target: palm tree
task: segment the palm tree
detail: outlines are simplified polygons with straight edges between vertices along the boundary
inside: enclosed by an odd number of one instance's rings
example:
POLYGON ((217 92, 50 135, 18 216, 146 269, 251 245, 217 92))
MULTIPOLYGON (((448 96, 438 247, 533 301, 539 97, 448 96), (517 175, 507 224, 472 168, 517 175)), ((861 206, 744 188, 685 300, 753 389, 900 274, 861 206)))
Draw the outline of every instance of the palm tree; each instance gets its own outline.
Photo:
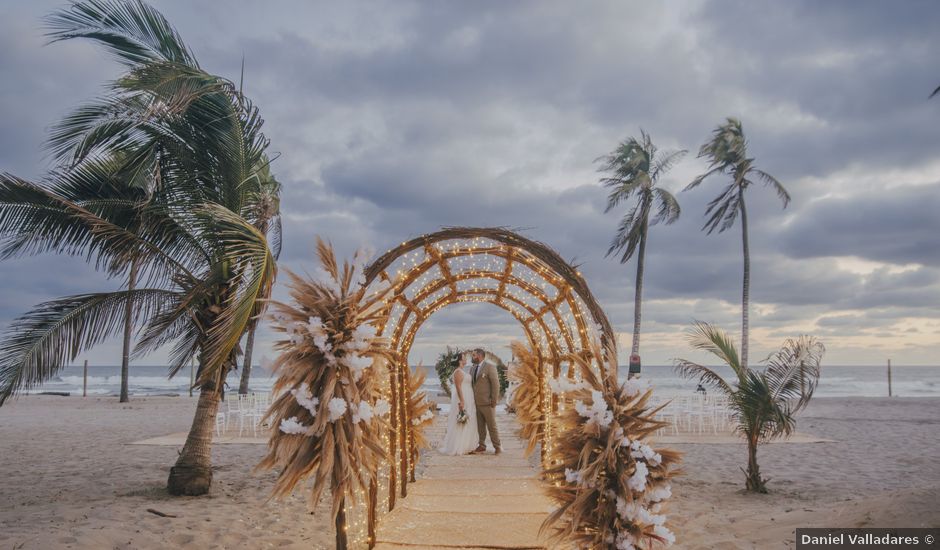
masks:
POLYGON ((235 366, 241 338, 269 295, 277 270, 266 236, 253 225, 268 145, 257 110, 230 81, 204 72, 163 15, 142 2, 86 0, 50 16, 51 39, 91 38, 103 45, 129 68, 107 96, 77 110, 54 129, 49 146, 62 165, 39 184, 7 174, 0 175, 0 257, 47 252, 82 256, 112 277, 123 277, 134 262, 142 285, 117 291, 85 294, 45 302, 12 323, 0 344, 0 405, 16 392, 44 382, 80 353, 120 331, 128 302, 133 301, 136 322, 144 322, 135 356, 172 344, 170 376, 175 374, 194 356, 198 357, 199 400, 190 433, 167 482, 171 494, 203 494, 212 482, 210 452, 214 422, 227 372, 235 366))
POLYGON ((696 322, 689 336, 690 343, 696 349, 710 353, 732 369, 736 379, 728 382, 711 368, 683 359, 676 359, 675 369, 682 376, 706 384, 726 397, 737 424, 736 429, 745 437, 748 448, 748 463, 746 473, 746 488, 750 491, 766 493, 766 479, 762 478, 757 461, 757 450, 760 443, 793 433, 796 421, 795 415, 807 405, 816 387, 820 373, 820 365, 825 349, 822 343, 809 335, 786 340, 782 348, 766 359, 767 368, 759 372, 749 368, 740 360, 732 338, 721 329, 703 322, 696 322))
POLYGON ((639 352, 641 317, 641 303, 646 246, 649 226, 659 223, 670 224, 676 221, 680 214, 680 207, 676 199, 669 191, 657 186, 658 179, 686 154, 686 150, 660 152, 646 132, 641 129, 641 139, 631 138, 622 142, 612 153, 596 160, 604 162, 599 170, 613 174, 600 180, 610 191, 605 214, 632 197, 636 197, 636 202, 621 220, 616 234, 607 252, 607 257, 616 252, 620 254, 620 264, 626 264, 637 251, 637 268, 635 288, 633 337, 631 353, 636 356, 639 352), (657 212, 650 223, 650 216, 655 205, 657 212))
MULTIPOLYGON (((270 172, 267 160, 258 171, 259 175, 259 185, 256 196, 252 201, 255 205, 255 211, 250 213, 253 224, 262 234, 268 235, 273 252, 275 261, 280 257, 282 229, 280 214, 280 184, 270 172)), ((248 393, 252 358, 255 336, 260 316, 254 316, 250 324, 247 335, 242 369, 238 393, 244 395, 248 393)))
POLYGON ((786 209, 790 199, 788 192, 776 178, 754 166, 754 159, 747 156, 747 141, 744 135, 741 123, 738 119, 728 117, 725 124, 714 129, 712 139, 701 146, 698 154, 698 158, 707 158, 709 162, 708 170, 694 179, 683 191, 689 190, 697 186, 708 177, 714 174, 722 173, 731 176, 731 181, 718 197, 712 200, 707 206, 706 213, 707 220, 703 228, 709 234, 716 230, 720 233, 732 227, 739 214, 741 218, 743 253, 742 326, 741 363, 746 367, 748 363, 750 264, 747 217, 744 193, 754 178, 774 188, 786 209))

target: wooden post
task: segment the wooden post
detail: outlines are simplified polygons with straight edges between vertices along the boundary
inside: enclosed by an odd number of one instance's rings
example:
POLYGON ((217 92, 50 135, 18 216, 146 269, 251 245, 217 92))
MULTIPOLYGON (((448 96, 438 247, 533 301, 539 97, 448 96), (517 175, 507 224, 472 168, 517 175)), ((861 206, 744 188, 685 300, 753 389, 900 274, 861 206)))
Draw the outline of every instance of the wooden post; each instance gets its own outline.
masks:
POLYGON ((347 526, 345 508, 345 497, 342 497, 339 506, 339 510, 335 521, 336 537, 336 550, 347 550, 348 547, 346 530, 347 526))
POLYGON ((389 440, 390 444, 389 455, 389 488, 388 511, 390 512, 394 509, 397 495, 397 470, 398 465, 396 461, 397 447, 400 427, 399 416, 398 379, 397 364, 393 362, 389 375, 390 376, 391 396, 391 416, 390 435, 389 440))
POLYGON ((88 360, 86 359, 84 360, 83 375, 83 397, 87 397, 87 386, 88 364, 88 360))
POLYGON ((407 498, 408 472, 409 467, 408 444, 409 432, 411 428, 410 421, 408 417, 408 404, 410 400, 408 394, 408 369, 407 365, 399 364, 400 373, 398 378, 400 386, 399 390, 400 434, 399 446, 400 448, 400 494, 401 498, 407 498))
POLYGON ((889 397, 892 397, 892 380, 891 365, 891 361, 892 360, 888 359, 887 367, 888 387, 888 391, 889 397))
POLYGON ((377 507, 378 485, 377 479, 373 478, 370 483, 369 490, 369 494, 367 527, 368 531, 367 540, 369 550, 372 550, 376 544, 376 515, 377 507))

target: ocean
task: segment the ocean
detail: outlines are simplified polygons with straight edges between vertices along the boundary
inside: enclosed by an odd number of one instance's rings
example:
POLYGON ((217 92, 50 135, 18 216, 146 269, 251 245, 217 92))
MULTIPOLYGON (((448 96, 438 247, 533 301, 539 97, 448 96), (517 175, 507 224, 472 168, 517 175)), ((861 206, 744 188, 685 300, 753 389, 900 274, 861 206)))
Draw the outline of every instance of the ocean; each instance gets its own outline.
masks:
MULTIPOLYGON (((888 396, 886 366, 824 366, 815 396, 888 396)), ((188 395, 190 371, 185 369, 172 379, 167 379, 167 367, 131 365, 129 387, 130 394, 139 396, 172 394, 188 395)), ((940 397, 940 366, 892 366, 892 389, 895 396, 916 397, 931 396, 940 397)), ((648 366, 643 369, 642 376, 649 380, 655 391, 662 395, 677 395, 695 392, 696 382, 679 378, 670 366, 648 366)), ((120 388, 120 366, 88 366, 88 394, 96 396, 118 395, 120 388)), ((28 393, 51 392, 67 392, 73 395, 82 395, 83 366, 77 365, 67 367, 51 380, 28 393)), ((275 381, 270 373, 259 367, 254 367, 250 381, 251 391, 269 391, 275 381)), ((433 394, 440 390, 437 374, 432 367, 420 367, 427 370, 426 388, 433 394)), ((235 371, 227 379, 228 391, 237 391, 241 373, 235 371)), ((716 367, 717 372, 728 379, 732 375, 728 367, 716 367)), ((621 366, 620 377, 626 379, 627 367, 621 366)))

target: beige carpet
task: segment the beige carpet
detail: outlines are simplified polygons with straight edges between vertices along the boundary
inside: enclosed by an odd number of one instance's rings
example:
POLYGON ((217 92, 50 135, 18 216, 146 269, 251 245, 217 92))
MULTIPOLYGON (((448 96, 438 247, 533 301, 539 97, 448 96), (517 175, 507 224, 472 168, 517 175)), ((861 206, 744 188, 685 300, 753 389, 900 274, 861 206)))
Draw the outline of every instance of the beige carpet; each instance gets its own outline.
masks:
MULTIPOLYGON (((403 549, 416 550, 457 548, 478 549, 540 549, 546 547, 539 537, 538 531, 551 505, 541 490, 537 472, 523 456, 523 448, 515 433, 517 424, 514 417, 502 414, 496 417, 504 446, 502 455, 496 456, 491 449, 485 455, 445 456, 433 451, 425 458, 427 466, 418 481, 409 485, 408 497, 398 501, 395 510, 383 517, 378 526, 376 549, 381 550, 403 549)), ((444 434, 436 429, 431 441, 439 440, 444 434)))

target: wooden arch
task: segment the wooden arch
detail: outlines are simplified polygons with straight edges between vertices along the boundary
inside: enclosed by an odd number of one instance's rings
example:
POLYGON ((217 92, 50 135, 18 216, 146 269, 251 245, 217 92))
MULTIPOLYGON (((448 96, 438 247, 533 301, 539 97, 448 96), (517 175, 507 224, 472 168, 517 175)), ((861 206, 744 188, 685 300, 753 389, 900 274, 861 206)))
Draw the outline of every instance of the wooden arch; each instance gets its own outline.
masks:
MULTIPOLYGON (((469 302, 487 302, 506 310, 520 323, 531 347, 538 356, 543 379, 540 407, 543 418, 542 441, 543 457, 552 435, 551 418, 558 405, 545 383, 549 376, 557 378, 561 373, 563 356, 571 352, 591 356, 591 338, 597 336, 605 346, 616 342, 610 323, 578 270, 563 259, 550 247, 503 228, 454 227, 417 237, 390 250, 366 267, 364 285, 369 286, 383 282, 394 285, 386 304, 387 321, 378 330, 379 335, 388 337, 398 359, 389 366, 389 396, 392 408, 389 438, 388 511, 394 507, 397 494, 405 498, 409 479, 414 482, 414 465, 417 454, 410 435, 412 425, 407 406, 410 369, 406 363, 414 339, 424 322, 437 311, 454 303, 469 302)), ((370 526, 375 515, 376 502, 374 494, 371 499, 370 526)), ((604 369, 604 361, 597 361, 598 368, 604 369)))

